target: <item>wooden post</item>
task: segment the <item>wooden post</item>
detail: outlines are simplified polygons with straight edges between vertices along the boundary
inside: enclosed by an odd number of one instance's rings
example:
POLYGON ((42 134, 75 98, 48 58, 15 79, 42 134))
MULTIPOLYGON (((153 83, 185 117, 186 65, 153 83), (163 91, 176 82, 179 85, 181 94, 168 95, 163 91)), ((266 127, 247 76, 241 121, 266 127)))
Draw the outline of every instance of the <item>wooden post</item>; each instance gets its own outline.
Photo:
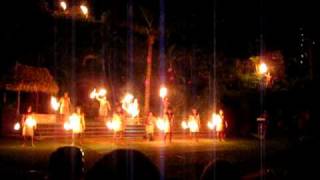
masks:
POLYGON ((20 115, 20 91, 18 91, 17 94, 17 105, 16 114, 19 115, 20 115))
POLYGON ((38 112, 39 112, 38 106, 39 104, 39 94, 40 93, 36 92, 36 106, 35 111, 38 112))
POLYGON ((6 104, 7 99, 7 95, 5 91, 3 93, 3 104, 6 104))

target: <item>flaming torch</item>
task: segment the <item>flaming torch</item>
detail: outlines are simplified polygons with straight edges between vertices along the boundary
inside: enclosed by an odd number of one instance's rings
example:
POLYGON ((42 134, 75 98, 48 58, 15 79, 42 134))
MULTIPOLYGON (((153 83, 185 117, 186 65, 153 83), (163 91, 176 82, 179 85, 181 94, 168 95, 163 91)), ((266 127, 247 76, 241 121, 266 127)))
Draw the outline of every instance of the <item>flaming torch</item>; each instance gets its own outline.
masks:
POLYGON ((161 118, 158 118, 157 122, 156 123, 157 126, 159 130, 163 132, 167 132, 169 129, 169 122, 161 118))
POLYGON ((75 113, 73 113, 70 117, 69 115, 69 119, 68 121, 64 123, 64 129, 68 131, 68 130, 72 130, 74 132, 80 131, 80 116, 75 113))
POLYGON ((60 1, 60 6, 63 10, 64 12, 67 8, 67 3, 64 1, 60 1))
POLYGON ((54 111, 57 111, 59 109, 60 105, 60 104, 57 99, 56 97, 52 96, 51 99, 51 106, 54 111))
POLYGON ((81 4, 80 7, 80 9, 83 15, 87 18, 89 13, 88 7, 84 4, 81 4))
POLYGON ((106 126, 109 130, 113 130, 115 132, 119 131, 121 128, 121 118, 117 115, 113 115, 112 121, 111 119, 110 121, 106 122, 106 126))
POLYGON ((183 128, 184 130, 189 128, 187 122, 186 121, 182 121, 181 126, 182 126, 182 130, 183 128))
POLYGON ((16 122, 14 125, 14 130, 16 131, 20 130, 21 126, 19 122, 16 122))
POLYGON ((71 130, 72 128, 69 122, 70 121, 68 121, 64 123, 64 129, 67 131, 71 130))
POLYGON ((159 93, 159 95, 162 99, 167 96, 168 91, 166 87, 161 87, 159 93))
POLYGON ((212 119, 209 121, 207 125, 209 129, 214 130, 214 129, 216 130, 220 129, 220 128, 222 125, 222 118, 219 114, 213 113, 212 115, 212 119))
POLYGON ((107 92, 107 90, 103 88, 99 89, 99 91, 97 91, 94 87, 93 92, 92 90, 89 96, 91 99, 95 99, 97 97, 102 97, 106 96, 107 92))
POLYGON ((103 88, 101 88, 98 92, 97 94, 99 94, 97 95, 101 97, 106 96, 107 92, 107 90, 103 88))
POLYGON ((139 114, 139 108, 138 101, 132 94, 128 93, 127 93, 121 102, 122 104, 122 108, 133 118, 137 117, 139 114))
POLYGON ((37 123, 35 119, 31 116, 28 116, 25 123, 26 123, 26 125, 30 128, 31 128, 35 127, 37 123))
POLYGON ((188 122, 188 126, 191 132, 196 132, 199 128, 199 127, 196 121, 194 120, 188 122))
POLYGON ((95 98, 97 93, 95 88, 94 90, 93 88, 93 91, 91 92, 89 97, 92 99, 94 99, 95 98))

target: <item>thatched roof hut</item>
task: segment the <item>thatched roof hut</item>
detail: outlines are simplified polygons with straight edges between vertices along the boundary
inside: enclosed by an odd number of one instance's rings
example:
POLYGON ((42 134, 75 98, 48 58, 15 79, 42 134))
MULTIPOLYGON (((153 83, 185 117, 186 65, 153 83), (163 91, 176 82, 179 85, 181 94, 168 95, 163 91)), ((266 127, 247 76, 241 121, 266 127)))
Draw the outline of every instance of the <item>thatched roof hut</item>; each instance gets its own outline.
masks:
POLYGON ((43 93, 52 95, 53 94, 57 94, 59 90, 58 86, 54 79, 50 73, 47 68, 35 67, 20 64, 16 64, 12 69, 9 69, 9 71, 0 81, 0 88, 9 91, 17 91, 17 105, 16 109, 17 115, 20 114, 20 93, 22 92, 33 93, 37 93, 36 104, 36 108, 38 105, 38 93, 43 93))
POLYGON ((0 87, 6 90, 12 91, 25 92, 40 92, 50 94, 56 94, 59 90, 58 86, 54 79, 50 73, 47 68, 35 67, 20 64, 16 64, 13 69, 9 74, 7 74, 5 80, 4 78, 0 84, 0 87))

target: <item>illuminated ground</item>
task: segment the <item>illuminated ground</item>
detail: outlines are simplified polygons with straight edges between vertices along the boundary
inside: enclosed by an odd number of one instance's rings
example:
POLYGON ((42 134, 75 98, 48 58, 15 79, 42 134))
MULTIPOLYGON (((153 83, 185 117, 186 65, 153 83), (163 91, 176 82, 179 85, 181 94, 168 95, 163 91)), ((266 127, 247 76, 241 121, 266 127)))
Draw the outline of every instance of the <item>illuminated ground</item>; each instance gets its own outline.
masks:
MULTIPOLYGON (((160 168, 163 161, 162 171, 170 178, 189 179, 194 179, 199 176, 204 166, 213 158, 228 160, 239 166, 242 172, 251 171, 259 167, 260 157, 260 141, 253 139, 233 139, 222 142, 210 139, 201 139, 198 143, 190 140, 182 139, 175 140, 170 144, 165 144, 161 141, 147 142, 140 140, 125 140, 120 142, 114 143, 109 139, 92 138, 85 139, 82 147, 85 153, 86 164, 86 168, 90 168, 102 155, 118 148, 131 148, 139 150, 146 154, 160 168)), ((24 170, 29 170, 33 169, 45 172, 47 167, 49 156, 55 149, 62 146, 69 145, 68 140, 42 140, 36 142, 36 147, 22 147, 20 140, 10 140, 2 139, 0 142, 0 167, 3 172, 4 168, 8 169, 12 168, 24 170)), ((288 145, 286 139, 276 139, 266 141, 266 157, 271 156, 286 149, 288 145)))

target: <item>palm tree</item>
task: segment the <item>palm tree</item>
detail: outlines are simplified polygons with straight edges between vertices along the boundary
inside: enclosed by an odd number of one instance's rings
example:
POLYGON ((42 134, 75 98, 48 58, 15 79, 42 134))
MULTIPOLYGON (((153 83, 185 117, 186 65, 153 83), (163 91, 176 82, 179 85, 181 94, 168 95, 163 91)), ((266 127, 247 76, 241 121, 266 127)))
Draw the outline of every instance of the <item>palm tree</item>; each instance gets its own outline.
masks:
POLYGON ((136 24, 131 26, 133 32, 143 35, 147 37, 147 42, 146 40, 147 46, 146 67, 145 87, 144 106, 144 111, 145 113, 149 112, 150 106, 151 85, 152 79, 151 81, 152 73, 153 53, 153 46, 155 42, 158 32, 157 33, 157 28, 154 27, 154 19, 152 13, 151 13, 145 9, 140 7, 141 14, 144 21, 144 25, 138 25, 136 24))

